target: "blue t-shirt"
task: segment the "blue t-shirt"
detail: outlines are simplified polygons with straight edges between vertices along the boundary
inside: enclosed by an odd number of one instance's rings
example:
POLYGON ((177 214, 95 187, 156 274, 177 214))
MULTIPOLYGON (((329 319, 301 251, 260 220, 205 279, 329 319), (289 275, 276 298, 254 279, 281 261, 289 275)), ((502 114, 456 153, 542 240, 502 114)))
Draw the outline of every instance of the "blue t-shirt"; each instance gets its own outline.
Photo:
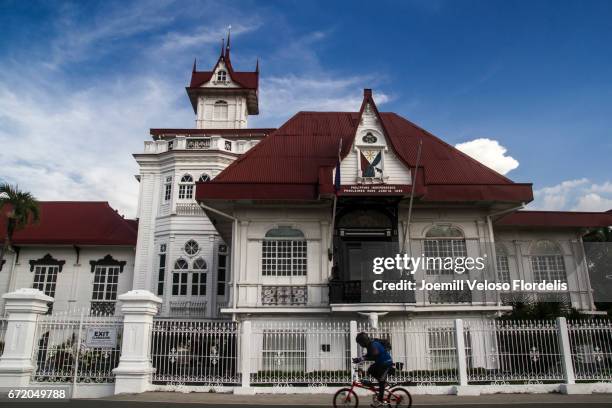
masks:
POLYGON ((366 355, 366 360, 374 360, 376 364, 392 364, 393 360, 390 354, 379 341, 372 341, 369 347, 368 346, 368 351, 366 355))

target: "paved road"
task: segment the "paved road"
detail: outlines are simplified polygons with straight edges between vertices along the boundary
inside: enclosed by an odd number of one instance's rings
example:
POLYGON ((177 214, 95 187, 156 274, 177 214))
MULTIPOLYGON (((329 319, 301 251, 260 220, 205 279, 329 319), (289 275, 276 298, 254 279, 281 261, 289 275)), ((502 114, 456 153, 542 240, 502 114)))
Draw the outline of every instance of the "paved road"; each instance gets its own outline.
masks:
MULTIPOLYGON (((245 396, 226 394, 193 393, 189 394, 156 392, 137 395, 127 395, 117 396, 105 399, 87 400, 75 400, 60 402, 37 402, 0 400, 0 407, 75 408, 174 408, 219 407, 232 408, 236 407, 253 408, 261 408, 267 406, 300 408, 331 407, 331 395, 322 394, 316 395, 265 395, 245 396)), ((529 394, 499 394, 474 397, 440 396, 414 396, 414 407, 473 408, 491 407, 496 408, 612 408, 612 394, 585 395, 529 394)), ((360 406, 369 407, 370 400, 364 398, 360 406)))

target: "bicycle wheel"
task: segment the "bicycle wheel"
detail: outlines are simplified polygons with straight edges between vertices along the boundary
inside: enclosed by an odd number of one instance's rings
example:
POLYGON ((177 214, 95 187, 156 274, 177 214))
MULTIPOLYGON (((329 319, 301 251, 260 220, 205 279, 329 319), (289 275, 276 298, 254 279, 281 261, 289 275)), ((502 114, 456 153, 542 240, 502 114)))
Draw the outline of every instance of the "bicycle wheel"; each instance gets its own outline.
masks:
POLYGON ((357 408, 359 404, 359 401, 356 393, 349 388, 342 388, 335 393, 333 400, 333 404, 334 408, 345 407, 350 407, 357 408))
POLYGON ((400 408, 410 408, 412 404, 412 398, 410 393, 406 389, 399 387, 395 387, 390 390, 389 399, 389 403, 391 407, 400 408))

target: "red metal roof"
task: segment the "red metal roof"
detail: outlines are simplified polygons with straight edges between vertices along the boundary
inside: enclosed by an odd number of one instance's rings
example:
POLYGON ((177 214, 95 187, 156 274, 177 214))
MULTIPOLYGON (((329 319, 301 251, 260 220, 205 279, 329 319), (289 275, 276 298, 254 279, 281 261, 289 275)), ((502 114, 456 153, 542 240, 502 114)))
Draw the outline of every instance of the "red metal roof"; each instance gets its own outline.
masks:
MULTIPOLYGON (((314 194, 303 195, 302 199, 316 199, 320 193, 333 191, 332 171, 336 164, 339 144, 342 138, 342 158, 349 153, 354 139, 361 112, 299 112, 278 129, 230 165, 212 181, 198 186, 196 196, 198 200, 215 199, 246 199, 265 198, 266 191, 273 193, 276 200, 289 185, 309 185, 314 194), (243 189, 244 184, 259 184, 257 191, 243 189), (237 191, 230 192, 233 185, 237 191)), ((423 142, 417 190, 423 200, 438 201, 491 201, 528 202, 533 199, 531 184, 521 184, 515 183, 465 154, 409 121, 394 113, 379 113, 387 139, 401 161, 410 168, 415 167, 419 139, 423 142)), ((366 92, 362 109, 369 102, 376 109, 370 93, 366 92)), ((294 190, 291 199, 296 199, 294 190)))
MULTIPOLYGON (((235 82, 242 87, 246 89, 258 89, 258 80, 259 72, 244 72, 232 71, 230 74, 231 79, 235 82)), ((214 71, 196 71, 192 73, 189 88, 198 88, 211 79, 214 71)))
MULTIPOLYGON (((125 246, 135 246, 137 237, 137 221, 124 218, 111 208, 108 202, 78 202, 68 201, 48 202, 42 201, 40 205, 40 221, 35 224, 30 224, 23 229, 18 230, 13 236, 13 244, 18 245, 112 245, 125 246)), ((3 209, 0 219, 0 230, 3 236, 6 229, 5 209, 3 209)))
POLYGON ((496 225, 501 226, 522 226, 545 227, 566 227, 570 228, 605 227, 612 226, 612 213, 608 212, 580 212, 558 211, 519 211, 514 213, 504 216, 496 221, 496 225))

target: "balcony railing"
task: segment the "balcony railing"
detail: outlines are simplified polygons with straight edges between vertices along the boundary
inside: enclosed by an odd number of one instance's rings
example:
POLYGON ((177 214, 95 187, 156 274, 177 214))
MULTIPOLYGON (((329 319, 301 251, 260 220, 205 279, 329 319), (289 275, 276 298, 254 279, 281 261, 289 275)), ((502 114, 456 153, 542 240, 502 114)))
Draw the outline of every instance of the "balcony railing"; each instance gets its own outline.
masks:
POLYGON ((265 306, 285 306, 306 305, 308 300, 308 288, 305 286, 262 286, 261 291, 261 303, 265 306))
POLYGON ((373 288, 371 281, 350 280, 350 281, 333 280, 328 283, 329 289, 329 301, 331 304, 346 303, 414 303, 415 299, 414 292, 408 291, 394 291, 376 292, 373 288))
POLYGON ((194 203, 177 203, 176 206, 176 214, 180 215, 197 216, 203 215, 205 214, 201 207, 198 204, 194 203))

